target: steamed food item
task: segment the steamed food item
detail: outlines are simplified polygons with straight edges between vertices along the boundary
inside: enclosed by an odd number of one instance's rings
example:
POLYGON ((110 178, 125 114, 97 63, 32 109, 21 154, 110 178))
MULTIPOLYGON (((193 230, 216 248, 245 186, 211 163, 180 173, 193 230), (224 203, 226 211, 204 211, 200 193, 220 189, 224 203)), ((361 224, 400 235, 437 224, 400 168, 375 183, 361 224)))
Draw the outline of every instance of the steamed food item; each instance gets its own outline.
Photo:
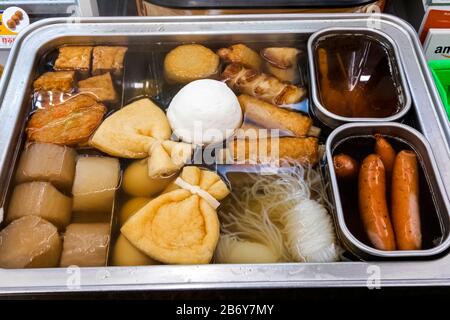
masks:
POLYGON ((422 247, 422 241, 419 200, 419 187, 418 166, 417 157, 415 153, 411 151, 402 151, 396 156, 393 168, 392 180, 391 199, 392 210, 391 212, 393 225, 396 237, 397 247, 400 250, 420 250, 422 247))
POLYGON ((144 158, 149 156, 148 163, 148 175, 153 178, 170 176, 177 172, 191 157, 192 153, 192 146, 187 144, 174 142, 169 140, 172 133, 170 126, 165 114, 161 109, 148 99, 141 99, 119 110, 106 119, 95 133, 91 140, 91 145, 104 152, 113 156, 125 158, 144 158))
POLYGON ((237 98, 233 92, 222 82, 216 80, 204 79, 191 82, 182 88, 174 97, 167 111, 167 117, 175 135, 182 139, 182 141, 199 145, 206 145, 221 142, 230 137, 234 132, 242 123, 242 112, 237 98))
POLYGON ((59 236, 57 228, 47 221, 37 216, 26 216, 12 222, 0 232, 0 268, 46 268, 57 267, 58 265, 62 247, 61 240, 59 236))
POLYGON ((117 101, 117 95, 110 73, 104 73, 106 74, 91 77, 85 80, 79 81, 78 86, 80 92, 90 93, 94 95, 99 102, 107 102, 112 103, 117 101))
POLYGON ((285 83, 272 76, 262 73, 252 69, 248 69, 238 64, 229 64, 222 73, 222 77, 230 87, 237 92, 255 97, 276 105, 286 105, 298 103, 306 96, 306 89, 285 83))
POLYGON ((287 110, 247 95, 239 95, 239 101, 245 115, 245 120, 248 120, 260 126, 270 129, 278 129, 286 131, 298 137, 313 136, 318 136, 320 133, 320 129, 312 126, 312 119, 299 113, 287 110))
POLYGON ((219 155, 219 161, 226 161, 226 163, 261 164, 267 164, 269 163, 277 165, 292 162, 296 162, 305 165, 309 165, 313 166, 317 164, 319 160, 319 147, 317 138, 282 137, 278 138, 241 139, 237 139, 228 143, 227 149, 222 149, 219 155))
POLYGON ((110 226, 106 223, 90 223, 86 224, 70 224, 67 228, 64 236, 63 247, 60 264, 61 267, 68 267, 74 265, 81 267, 96 267, 105 266, 106 263, 107 249, 109 245, 110 237, 110 226))
POLYGON ((359 166, 355 159, 345 154, 338 154, 333 157, 333 159, 334 169, 337 177, 343 179, 352 179, 357 177, 358 176, 359 166))
POLYGON ((194 167, 185 167, 177 181, 181 188, 161 195, 150 202, 129 219, 121 229, 122 234, 138 249, 152 258, 164 263, 175 264, 205 264, 211 261, 219 236, 219 222, 216 210, 217 202, 225 198, 229 193, 228 188, 216 173, 194 167))
POLYGON ((119 183, 120 175, 120 165, 118 159, 106 157, 89 156, 79 158, 76 165, 75 178, 72 190, 73 198, 73 211, 98 212, 110 213, 112 209, 115 193, 119 183))
POLYGON ((275 253, 268 246, 255 242, 239 240, 235 238, 224 235, 226 236, 221 236, 215 254, 215 263, 234 264, 253 264, 276 263, 280 257, 275 253))
POLYGON ((26 130, 29 140, 46 143, 51 143, 71 146, 86 142, 95 130, 100 124, 106 111, 105 105, 97 102, 93 96, 86 94, 80 94, 69 99, 61 104, 43 109, 38 109, 31 117, 26 130))
POLYGON ((158 194, 164 190, 175 178, 167 177, 169 178, 159 177, 151 178, 148 174, 148 159, 142 160, 137 160, 130 164, 127 168, 124 173, 123 180, 123 189, 127 194, 138 197, 150 197, 158 194))
POLYGON ((35 181, 46 181, 50 182, 57 187, 63 190, 70 190, 72 186, 74 178, 76 158, 77 154, 75 150, 66 146, 61 146, 53 144, 43 143, 32 143, 25 148, 21 156, 15 178, 15 183, 21 183, 35 181))
POLYGON ((7 221, 11 221, 29 215, 38 216, 52 223, 60 229, 61 229, 68 225, 71 219, 72 199, 64 195, 55 188, 51 183, 45 182, 30 182, 17 185, 13 192, 8 210, 7 221))
POLYGON ((372 154, 365 158, 361 166, 359 176, 359 208, 362 221, 367 235, 372 245, 377 249, 387 251, 396 250, 396 245, 395 238, 389 214, 386 197, 386 192, 385 169, 380 156, 372 154))
POLYGON ((262 60, 258 53, 243 44, 236 44, 226 48, 220 48, 217 52, 221 59, 228 63, 237 63, 251 69, 260 70, 262 64, 262 60))
POLYGON ((151 198, 141 197, 137 197, 129 200, 123 204, 119 214, 119 226, 123 226, 127 220, 143 207, 149 202, 153 199, 151 198))
POLYGON ((47 72, 42 75, 36 80, 34 81, 33 86, 34 90, 51 91, 70 92, 74 90, 75 84, 75 71, 57 71, 55 72, 47 72))
POLYGON ((166 80, 170 83, 186 84, 192 81, 200 79, 212 77, 219 72, 219 56, 217 55, 210 49, 198 44, 187 44, 185 45, 181 45, 170 51, 166 56, 164 62, 164 72, 166 80))
POLYGON ((273 75, 282 81, 289 82, 292 84, 299 82, 300 78, 300 73, 298 63, 298 57, 301 51, 296 48, 284 47, 272 47, 270 48, 266 48, 261 51, 261 55, 265 60, 265 68, 267 72, 273 75))
POLYGON ((110 72, 114 75, 118 75, 122 74, 123 70, 124 61, 125 55, 128 49, 127 47, 115 46, 96 46, 93 50, 92 75, 100 75, 106 72, 110 72))
POLYGON ((59 48, 59 54, 54 66, 55 70, 72 70, 84 72, 89 72, 90 70, 92 51, 93 48, 90 46, 67 46, 59 48))
POLYGON ((112 257, 112 265, 117 266, 135 266, 156 265, 160 263, 156 261, 147 256, 134 247, 123 235, 120 235, 117 240, 114 247, 112 257))

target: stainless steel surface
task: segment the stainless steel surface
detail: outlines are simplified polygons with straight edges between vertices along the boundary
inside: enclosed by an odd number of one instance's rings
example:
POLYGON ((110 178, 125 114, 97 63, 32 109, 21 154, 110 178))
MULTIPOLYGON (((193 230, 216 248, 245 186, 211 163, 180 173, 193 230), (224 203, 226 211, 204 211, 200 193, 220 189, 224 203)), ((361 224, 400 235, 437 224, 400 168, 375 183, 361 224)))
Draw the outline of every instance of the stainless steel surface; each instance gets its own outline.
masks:
POLYGON ((336 128, 341 125, 346 123, 369 122, 381 122, 398 121, 408 113, 411 107, 411 98, 402 66, 399 62, 399 49, 394 41, 385 33, 372 28, 338 28, 334 27, 321 30, 313 34, 308 41, 308 60, 310 76, 310 87, 311 107, 314 114, 321 122, 331 128, 336 128), (367 35, 376 39, 386 47, 387 47, 392 55, 397 68, 393 73, 398 73, 398 75, 402 89, 402 107, 399 112, 391 116, 383 118, 353 118, 340 116, 331 112, 321 103, 319 95, 319 84, 317 83, 316 52, 317 43, 327 36, 341 34, 350 34, 348 33, 367 35))
POLYGON ((406 125, 389 122, 383 123, 375 123, 371 124, 365 123, 346 124, 333 131, 328 138, 326 147, 327 165, 330 175, 331 182, 335 207, 334 209, 335 219, 341 239, 355 255, 370 260, 374 258, 418 258, 434 256, 448 249, 450 245, 450 217, 448 213, 450 212, 450 204, 445 194, 445 190, 443 186, 435 160, 432 154, 431 147, 424 137, 416 130, 406 125), (379 134, 401 140, 407 144, 415 151, 419 158, 426 178, 434 198, 435 205, 441 227, 442 237, 436 247, 426 250, 404 251, 384 251, 378 250, 367 245, 354 236, 347 226, 341 200, 341 194, 335 172, 333 162, 333 156, 337 147, 349 139, 356 137, 372 137, 376 134, 379 134))
MULTIPOLYGON (((16 143, 21 137, 22 129, 29 109, 28 105, 30 82, 38 58, 46 49, 65 43, 150 43, 167 40, 176 41, 202 41, 210 39, 237 41, 248 39, 305 39, 318 30, 329 27, 343 27, 360 28, 375 26, 392 38, 399 48, 399 58, 404 68, 421 131, 430 142, 445 189, 447 199, 450 194, 450 151, 447 143, 450 133, 441 103, 423 57, 420 46, 412 28, 406 23, 392 16, 340 15, 284 15, 208 17, 108 18, 81 19, 79 24, 69 24, 63 19, 46 20, 32 26, 18 38, 3 78, 0 94, 0 185, 0 195, 4 197, 17 149, 16 143)), ((381 286, 401 286, 450 285, 450 256, 442 254, 438 259, 426 261, 379 262, 344 262, 325 264, 222 265, 182 266, 121 267, 87 268, 79 270, 51 269, 0 270, 0 290, 2 294, 41 292, 95 291, 179 289, 238 288, 336 287, 365 286, 374 269, 378 267, 381 286), (79 286, 73 281, 75 275, 80 281, 79 286)))

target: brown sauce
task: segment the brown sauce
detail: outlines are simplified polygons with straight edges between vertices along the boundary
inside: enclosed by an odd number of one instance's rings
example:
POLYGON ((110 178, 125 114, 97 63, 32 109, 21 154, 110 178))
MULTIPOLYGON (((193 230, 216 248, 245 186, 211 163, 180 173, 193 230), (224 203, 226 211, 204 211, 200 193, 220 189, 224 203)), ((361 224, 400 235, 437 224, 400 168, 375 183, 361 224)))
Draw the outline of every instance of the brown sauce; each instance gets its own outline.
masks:
POLYGON ((383 118, 391 116, 399 112, 404 104, 398 73, 390 49, 371 37, 364 35, 334 35, 326 38, 318 43, 316 50, 316 61, 322 61, 317 66, 319 94, 322 105, 334 114, 345 117, 362 118, 383 118))

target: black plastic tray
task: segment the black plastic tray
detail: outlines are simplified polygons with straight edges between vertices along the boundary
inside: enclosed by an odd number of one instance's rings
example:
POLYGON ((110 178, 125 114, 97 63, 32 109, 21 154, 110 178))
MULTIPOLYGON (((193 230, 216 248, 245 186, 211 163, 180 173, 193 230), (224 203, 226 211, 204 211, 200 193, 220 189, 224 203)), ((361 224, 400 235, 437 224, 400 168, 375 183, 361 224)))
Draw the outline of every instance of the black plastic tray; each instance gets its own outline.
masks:
POLYGON ((294 8, 321 8, 352 7, 370 4, 376 2, 376 0, 296 0, 249 0, 245 1, 233 0, 159 0, 146 0, 146 1, 159 6, 186 9, 209 8, 274 8, 281 7, 285 8, 289 7, 294 8))

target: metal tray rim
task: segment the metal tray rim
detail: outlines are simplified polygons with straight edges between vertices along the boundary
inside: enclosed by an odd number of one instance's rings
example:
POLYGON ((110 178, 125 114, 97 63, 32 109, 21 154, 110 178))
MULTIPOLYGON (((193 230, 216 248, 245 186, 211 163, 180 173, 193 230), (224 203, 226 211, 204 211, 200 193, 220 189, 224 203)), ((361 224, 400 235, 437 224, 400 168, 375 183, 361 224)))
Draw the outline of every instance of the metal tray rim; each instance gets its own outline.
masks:
MULTIPOLYGON (((239 268, 244 270, 244 275, 232 273, 230 266, 205 266, 167 267, 169 274, 159 274, 163 269, 144 268, 131 270, 114 267, 92 269, 84 269, 87 285, 77 289, 69 289, 61 278, 66 276, 65 270, 56 269, 50 270, 10 270, 0 269, 0 279, 3 283, 0 289, 0 294, 42 292, 70 292, 124 290, 132 290, 138 288, 145 290, 223 288, 330 287, 342 287, 367 286, 366 268, 374 264, 360 262, 343 263, 329 265, 301 264, 293 265, 285 264, 265 266, 252 265, 249 267, 241 264, 239 268), (96 270, 111 272, 111 277, 103 280, 95 277, 96 270), (43 275, 46 282, 29 282, 30 279, 41 279, 43 275), (127 273, 125 282, 122 272, 135 272, 127 273), (347 269, 345 278, 341 269, 347 269), (226 277, 226 282, 220 277, 226 277)), ((242 27, 263 26, 270 31, 273 26, 261 22, 269 22, 289 28, 278 32, 295 33, 288 25, 299 23, 306 27, 308 20, 315 22, 319 19, 330 22, 339 21, 350 25, 362 23, 373 16, 365 14, 288 14, 286 15, 255 15, 200 17, 104 18, 84 18, 79 20, 80 24, 112 24, 117 30, 117 24, 122 23, 126 26, 141 25, 147 23, 157 25, 187 23, 186 27, 198 23, 209 28, 214 22, 228 23, 242 27)), ((443 272, 438 270, 446 270, 450 261, 450 255, 433 261, 417 263, 413 262, 385 263, 374 263, 383 270, 382 286, 403 286, 450 285, 450 272, 443 272)), ((438 105, 440 101, 437 96, 437 91, 432 87, 431 76, 425 67, 424 60, 419 46, 419 42, 412 28, 405 22, 393 16, 382 14, 377 17, 381 23, 400 33, 404 42, 408 37, 414 55, 418 56, 420 69, 426 81, 421 88, 427 91, 434 105, 438 105)), ((67 18, 52 18, 31 26, 28 32, 34 37, 39 30, 55 25, 56 29, 67 23, 67 18)), ((28 36, 23 35, 15 45, 11 59, 16 59, 22 48, 27 46, 28 36)), ((448 136, 448 126, 443 126, 439 111, 434 114, 439 123, 434 130, 442 136, 448 136)), ((0 95, 5 94, 12 75, 12 66, 6 70, 8 79, 2 80, 5 85, 0 88, 0 95)), ((0 108, 0 118, 5 121, 13 121, 14 117, 6 112, 4 108, 0 108)), ((439 145, 436 151, 447 159, 449 154, 448 146, 439 145)), ((211 31, 199 27, 193 27, 200 35, 211 31)), ((262 28, 253 32, 263 33, 262 28)), ((163 30, 154 34, 166 34, 163 30)), ((228 34, 226 29, 219 34, 228 34)), ((173 31, 168 34, 179 34, 173 31)), ((446 175, 447 182, 450 176, 446 175)))

